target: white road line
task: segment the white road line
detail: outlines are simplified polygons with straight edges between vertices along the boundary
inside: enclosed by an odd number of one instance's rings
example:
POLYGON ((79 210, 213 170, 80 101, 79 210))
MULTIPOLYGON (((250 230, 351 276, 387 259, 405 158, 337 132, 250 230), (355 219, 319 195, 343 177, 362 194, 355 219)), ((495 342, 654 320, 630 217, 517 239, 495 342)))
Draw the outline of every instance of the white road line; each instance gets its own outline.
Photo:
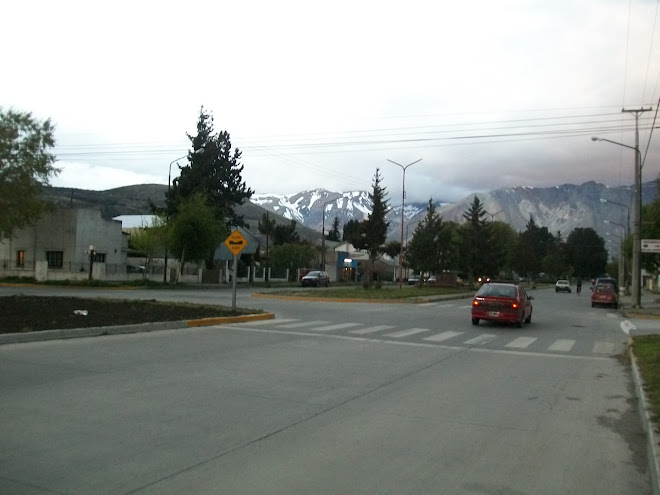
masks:
POLYGON ((454 304, 439 304, 438 307, 443 308, 453 307, 456 305, 454 304))
POLYGON ((277 328, 292 329, 302 328, 307 327, 318 325, 326 324, 331 322, 325 321, 307 321, 305 322, 295 323, 284 325, 278 325, 277 328))
POLYGON ((464 344, 471 345, 483 345, 488 343, 496 338, 496 335, 492 334, 482 334, 472 339, 465 341, 464 344))
POLYGON ((431 331, 429 329, 419 328, 413 328, 405 330, 404 330, 387 334, 384 335, 388 337, 399 338, 405 337, 407 336, 422 333, 431 331))
POLYGON ((254 321, 246 322, 248 324, 252 326, 256 325, 260 326, 265 325, 272 325, 301 321, 298 319, 288 318, 284 318, 282 319, 274 319, 254 321))
POLYGON ((355 327, 361 325, 358 323, 344 323, 342 324, 338 324, 321 327, 315 328, 311 330, 318 331, 328 331, 337 330, 355 327))
POLYGON ((614 353, 615 349, 615 344, 610 342, 595 342, 592 353, 597 354, 610 354, 614 353))
POLYGON ((378 325, 376 326, 372 326, 357 330, 352 330, 347 333, 358 335, 361 335, 378 332, 380 331, 390 329, 395 327, 391 325, 378 325))
POLYGON ((551 351, 556 351, 565 352, 570 351, 574 345, 575 345, 576 341, 571 339, 558 339, 547 349, 551 351))
POLYGON ((458 336, 464 333, 465 332, 459 332, 448 331, 428 337, 424 338, 423 340, 429 341, 438 342, 444 341, 458 336))
POLYGON ((436 303, 431 302, 429 303, 423 303, 417 304, 417 307, 436 306, 438 304, 436 303))
POLYGON ((517 338, 505 345, 505 347, 516 348, 525 348, 527 347, 537 340, 537 338, 529 337, 521 337, 517 338))

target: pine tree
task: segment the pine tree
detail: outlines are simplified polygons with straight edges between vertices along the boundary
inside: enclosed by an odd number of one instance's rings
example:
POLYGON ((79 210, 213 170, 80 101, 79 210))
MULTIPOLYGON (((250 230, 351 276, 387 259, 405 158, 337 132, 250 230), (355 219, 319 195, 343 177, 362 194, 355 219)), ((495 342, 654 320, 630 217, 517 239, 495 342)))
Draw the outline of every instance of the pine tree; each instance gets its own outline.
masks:
MULTIPOLYGON (((389 226, 389 221, 386 220, 386 216, 389 210, 386 188, 381 185, 382 179, 378 167, 373 179, 373 191, 368 195, 372 203, 372 212, 363 223, 364 242, 363 246, 368 251, 369 255, 370 272, 373 274, 374 262, 383 252, 389 226)), ((371 276, 370 274, 367 281, 371 281, 371 276)))
POLYGON ((326 237, 326 240, 333 241, 340 241, 339 224, 339 217, 335 216, 332 224, 332 228, 331 229, 326 237))

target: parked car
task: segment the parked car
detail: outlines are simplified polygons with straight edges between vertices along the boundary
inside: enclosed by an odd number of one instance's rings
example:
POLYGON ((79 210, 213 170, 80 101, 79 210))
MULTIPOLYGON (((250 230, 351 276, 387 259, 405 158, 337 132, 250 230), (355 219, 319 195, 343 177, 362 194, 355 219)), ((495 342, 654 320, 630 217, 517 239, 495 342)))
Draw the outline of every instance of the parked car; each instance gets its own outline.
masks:
POLYGON ((419 284, 421 279, 419 275, 413 274, 408 277, 408 285, 412 285, 419 284))
POLYGON ((531 301, 534 296, 529 296, 523 288, 515 282, 504 282, 497 281, 484 283, 477 292, 474 297, 471 310, 472 324, 478 326, 480 319, 506 323, 512 323, 521 329, 523 322, 531 323, 533 307, 531 301))
POLYGON ((599 283, 595 285, 591 298, 591 306, 594 307, 603 305, 614 308, 618 308, 619 302, 619 298, 617 288, 611 283, 599 283))
POLYGON ((436 285, 437 283, 437 279, 436 275, 430 275, 426 281, 427 284, 432 285, 436 285))
POLYGON ((617 279, 610 277, 599 277, 595 279, 592 288, 593 291, 597 285, 602 283, 609 284, 613 285, 616 292, 618 293, 619 290, 618 283, 617 279))
POLYGON ((555 285, 555 292, 566 292, 571 293, 571 289, 570 284, 568 280, 557 280, 556 284, 555 285))
POLYGON ((322 286, 327 287, 329 286, 329 276, 327 272, 323 271, 311 271, 301 278, 301 287, 310 287, 308 286, 318 287, 322 286))

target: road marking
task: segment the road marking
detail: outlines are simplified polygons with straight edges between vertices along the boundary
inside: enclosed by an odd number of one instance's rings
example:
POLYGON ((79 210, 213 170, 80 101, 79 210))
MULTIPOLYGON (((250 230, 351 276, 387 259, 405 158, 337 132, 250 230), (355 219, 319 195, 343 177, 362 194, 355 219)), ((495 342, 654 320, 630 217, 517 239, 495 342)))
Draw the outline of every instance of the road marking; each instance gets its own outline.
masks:
POLYGON ((317 331, 328 331, 337 330, 355 327, 361 325, 358 323, 344 323, 342 324, 338 324, 321 327, 315 328, 312 330, 317 331))
POLYGON ((464 344, 471 345, 483 345, 495 339, 497 336, 493 334, 482 334, 472 339, 465 341, 464 344))
POLYGON ((615 344, 610 342, 596 342, 593 348, 593 354, 610 354, 614 353, 615 349, 615 344))
POLYGON ((273 325, 285 323, 301 321, 298 319, 288 318, 284 318, 282 319, 277 319, 263 320, 251 322, 248 322, 252 325, 273 325))
POLYGON ((471 303, 470 305, 467 305, 461 306, 457 309, 468 309, 472 307, 471 303))
POLYGON ((417 305, 418 307, 435 306, 438 304, 436 303, 431 302, 429 303, 421 303, 417 305))
POLYGON ((446 308, 453 307, 456 305, 454 304, 439 304, 438 307, 442 308, 446 308))
POLYGON ((349 333, 357 335, 361 335, 378 332, 380 331, 390 329, 395 327, 391 325, 378 325, 376 326, 372 326, 357 330, 353 330, 348 332, 349 333))
POLYGON ((565 352, 570 351, 575 344, 576 340, 566 339, 558 339, 547 349, 551 351, 556 351, 565 352))
POLYGON ((325 321, 308 321, 306 322, 295 323, 284 325, 278 325, 277 328, 292 329, 294 329, 319 325, 330 323, 331 322, 325 321))
POLYGON ((537 340, 537 338, 529 337, 521 337, 517 338, 505 345, 505 347, 516 348, 525 348, 527 347, 537 340))
POLYGON ((435 342, 439 342, 453 338, 460 335, 464 333, 465 332, 458 332, 448 331, 446 332, 445 332, 428 337, 424 338, 423 340, 431 341, 435 342))
POLYGON ((430 331, 429 329, 419 328, 412 328, 410 329, 404 330, 387 334, 384 335, 388 337, 399 338, 420 333, 428 332, 430 331))

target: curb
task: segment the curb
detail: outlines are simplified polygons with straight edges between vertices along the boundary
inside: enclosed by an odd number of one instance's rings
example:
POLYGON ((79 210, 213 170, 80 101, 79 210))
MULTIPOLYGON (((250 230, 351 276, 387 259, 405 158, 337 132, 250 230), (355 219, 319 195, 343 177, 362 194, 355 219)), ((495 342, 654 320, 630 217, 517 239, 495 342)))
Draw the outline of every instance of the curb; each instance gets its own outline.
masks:
POLYGON ((629 355, 631 360, 633 379, 638 398, 639 410, 642 425, 647 437, 647 454, 649 461, 649 467, 651 479, 651 486, 653 495, 660 495, 660 473, 658 445, 658 440, 651 421, 648 407, 641 377, 632 348, 632 337, 628 337, 628 343, 629 355))
POLYGON ((251 321, 274 319, 275 315, 272 312, 239 316, 227 317, 216 317, 191 320, 146 323, 130 325, 95 327, 71 329, 49 330, 21 333, 14 333, 0 334, 0 345, 76 338, 151 332, 156 331, 226 324, 251 321))
POLYGON ((446 296, 442 295, 436 296, 428 296, 416 298, 404 299, 370 299, 348 298, 311 297, 303 296, 289 296, 272 294, 258 293, 253 293, 252 297, 273 299, 294 300, 302 301, 352 303, 375 303, 398 304, 418 304, 431 302, 471 298, 475 295, 473 293, 452 295, 446 296))

